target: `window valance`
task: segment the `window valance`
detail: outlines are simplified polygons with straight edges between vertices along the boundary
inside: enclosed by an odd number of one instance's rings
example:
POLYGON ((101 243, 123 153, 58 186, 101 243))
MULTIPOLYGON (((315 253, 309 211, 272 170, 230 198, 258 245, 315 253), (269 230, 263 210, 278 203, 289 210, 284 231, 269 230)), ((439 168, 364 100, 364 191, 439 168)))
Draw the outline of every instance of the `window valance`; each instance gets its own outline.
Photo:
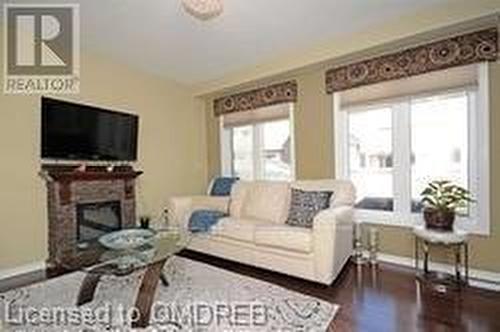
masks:
POLYGON ((458 66, 461 66, 484 61, 496 61, 498 56, 498 31, 495 27, 445 39, 427 44, 411 48, 395 53, 381 56, 351 64, 331 69, 326 74, 326 93, 332 93, 370 84, 403 78, 458 66))
POLYGON ((297 82, 295 81, 289 81, 280 83, 256 89, 249 91, 227 96, 219 98, 214 100, 214 111, 216 116, 237 112, 247 111, 282 103, 296 102, 298 93, 297 82))

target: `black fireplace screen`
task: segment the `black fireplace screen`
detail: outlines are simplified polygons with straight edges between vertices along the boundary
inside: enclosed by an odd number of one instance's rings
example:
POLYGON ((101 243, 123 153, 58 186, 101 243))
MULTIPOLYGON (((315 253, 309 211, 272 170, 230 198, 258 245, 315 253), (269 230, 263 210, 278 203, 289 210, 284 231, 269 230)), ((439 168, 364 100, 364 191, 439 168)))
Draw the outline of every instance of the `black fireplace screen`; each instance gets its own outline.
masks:
POLYGON ((81 204, 77 204, 76 210, 77 214, 77 238, 79 243, 93 240, 107 233, 119 230, 122 228, 121 215, 121 206, 120 201, 110 201, 108 202, 89 203, 81 204))

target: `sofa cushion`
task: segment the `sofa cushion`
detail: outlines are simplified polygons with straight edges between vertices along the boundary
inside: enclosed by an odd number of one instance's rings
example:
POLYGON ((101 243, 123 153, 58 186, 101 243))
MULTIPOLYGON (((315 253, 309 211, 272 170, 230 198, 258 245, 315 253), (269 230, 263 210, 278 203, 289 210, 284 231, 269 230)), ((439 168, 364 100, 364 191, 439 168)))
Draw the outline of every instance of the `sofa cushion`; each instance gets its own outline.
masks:
POLYGON ((243 205, 241 211, 241 216, 242 218, 263 220, 275 223, 282 224, 286 221, 290 197, 290 186, 288 182, 255 181, 246 186, 243 205))
POLYGON ((306 253, 310 253, 312 250, 312 230, 306 228, 296 227, 292 227, 284 225, 277 225, 273 226, 256 226, 254 236, 255 240, 255 244, 260 245, 283 249, 306 253))
POLYGON ((265 221, 253 219, 243 219, 228 217, 219 220, 216 226, 212 228, 211 234, 218 236, 246 242, 254 242, 254 232, 256 227, 260 225, 270 225, 270 223, 265 221))
POLYGON ((330 199, 333 194, 331 191, 308 191, 292 188, 292 193, 291 197, 290 210, 286 224, 292 226, 297 226, 301 227, 312 228, 313 224, 313 220, 317 213, 318 213, 322 210, 327 209, 330 205, 330 199))

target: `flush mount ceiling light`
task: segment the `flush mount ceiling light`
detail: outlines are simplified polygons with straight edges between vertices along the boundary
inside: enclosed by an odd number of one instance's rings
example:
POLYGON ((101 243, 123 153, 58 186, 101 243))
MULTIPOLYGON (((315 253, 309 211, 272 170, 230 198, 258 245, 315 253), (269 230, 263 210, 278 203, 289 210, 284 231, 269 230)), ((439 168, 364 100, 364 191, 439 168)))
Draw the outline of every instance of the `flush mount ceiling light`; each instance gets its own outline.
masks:
POLYGON ((223 5, 222 0, 182 0, 183 7, 188 13, 197 18, 201 20, 207 20, 212 19, 220 15, 223 11, 223 5))

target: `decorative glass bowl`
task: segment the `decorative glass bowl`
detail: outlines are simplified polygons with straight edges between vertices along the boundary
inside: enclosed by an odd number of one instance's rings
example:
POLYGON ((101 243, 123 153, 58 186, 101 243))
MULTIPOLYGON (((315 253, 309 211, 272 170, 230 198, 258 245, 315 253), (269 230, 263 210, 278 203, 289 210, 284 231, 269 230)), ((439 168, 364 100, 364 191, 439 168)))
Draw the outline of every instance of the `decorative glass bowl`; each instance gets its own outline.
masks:
POLYGON ((156 233, 155 231, 148 229, 128 229, 114 232, 101 236, 98 240, 100 244, 106 248, 114 250, 125 250, 137 248, 147 244, 151 243, 156 233))

